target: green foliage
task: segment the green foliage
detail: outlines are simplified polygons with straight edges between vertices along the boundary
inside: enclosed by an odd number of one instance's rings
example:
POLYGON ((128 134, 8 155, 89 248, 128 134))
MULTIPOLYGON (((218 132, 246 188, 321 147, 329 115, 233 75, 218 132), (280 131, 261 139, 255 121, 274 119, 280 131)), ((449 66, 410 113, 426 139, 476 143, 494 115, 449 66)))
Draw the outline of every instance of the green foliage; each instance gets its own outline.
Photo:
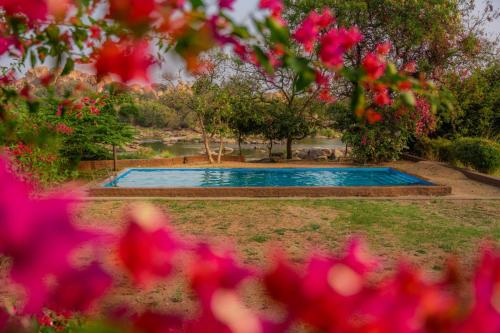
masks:
POLYGON ((343 133, 342 139, 348 146, 352 148, 352 156, 355 161, 361 163, 390 161, 398 159, 404 150, 408 148, 408 143, 414 131, 414 124, 408 112, 397 117, 394 116, 394 110, 390 109, 384 110, 377 110, 383 115, 383 120, 373 124, 365 123, 361 123, 351 111, 349 107, 343 104, 339 104, 332 107, 332 111, 335 122, 334 127, 343 133))
POLYGON ((358 46, 357 55, 349 58, 348 63, 360 65, 361 56, 372 50, 376 44, 388 40, 394 45, 392 56, 396 59, 396 63, 406 63, 410 61, 417 61, 420 71, 430 73, 438 69, 447 69, 457 63, 476 60, 475 55, 479 52, 487 53, 486 47, 477 47, 482 42, 480 34, 476 31, 465 33, 463 26, 463 18, 470 14, 470 8, 462 5, 460 1, 452 0, 421 0, 405 1, 383 0, 319 0, 315 1, 305 0, 285 0, 287 18, 291 23, 292 27, 297 26, 306 15, 313 10, 321 11, 325 7, 334 10, 339 26, 356 26, 365 33, 365 40, 358 46))
POLYGON ((442 106, 438 111, 439 120, 436 135, 458 137, 462 136, 473 137, 483 137, 498 140, 500 137, 500 63, 496 63, 486 68, 474 70, 471 75, 464 78, 462 75, 454 74, 448 75, 445 79, 445 84, 446 90, 441 94, 448 94, 447 98, 451 104, 442 106))
POLYGON ((453 158, 452 141, 444 138, 430 139, 426 137, 419 139, 416 145, 415 150, 419 155, 428 159, 435 160, 443 161, 444 162, 451 161, 453 158))
POLYGON ((85 109, 80 113, 71 113, 64 118, 64 122, 73 130, 73 134, 65 136, 61 154, 68 159, 73 166, 81 160, 110 159, 110 146, 115 146, 119 147, 132 141, 134 134, 133 129, 120 121, 118 115, 117 106, 113 104, 108 100, 100 110, 99 114, 94 114, 85 109))
POLYGON ((421 156, 433 160, 437 160, 450 163, 455 165, 468 167, 484 173, 496 173, 500 168, 500 145, 493 141, 481 138, 460 138, 454 141, 448 140, 443 138, 433 139, 423 138, 418 141, 415 151, 421 156))
POLYGON ((181 118, 176 112, 176 111, 165 105, 164 105, 158 100, 154 98, 149 99, 141 98, 135 102, 136 109, 133 118, 133 123, 144 127, 167 128, 177 128, 181 127, 181 118))
POLYGON ((478 171, 488 173, 494 173, 500 169, 500 146, 498 143, 484 139, 476 138, 462 138, 453 143, 453 159, 468 167, 471 167, 478 171))

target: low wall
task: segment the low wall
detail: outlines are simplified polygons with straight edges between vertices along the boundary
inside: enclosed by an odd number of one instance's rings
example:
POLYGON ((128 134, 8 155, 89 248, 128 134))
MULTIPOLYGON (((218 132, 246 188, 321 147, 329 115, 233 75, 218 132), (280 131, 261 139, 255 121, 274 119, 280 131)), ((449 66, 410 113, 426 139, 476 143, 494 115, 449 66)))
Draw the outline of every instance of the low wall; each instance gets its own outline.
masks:
POLYGON ((411 196, 423 195, 428 196, 443 196, 451 194, 451 187, 440 185, 435 186, 405 186, 383 187, 272 187, 239 187, 217 188, 202 187, 200 188, 111 188, 97 187, 89 189, 89 196, 94 197, 187 197, 191 198, 196 197, 303 197, 388 197, 411 196))
MULTIPOLYGON (((457 167, 447 163, 432 161, 461 172, 470 179, 489 185, 493 186, 500 187, 500 178, 482 173, 463 168, 457 167)), ((403 154, 403 158, 413 162, 418 162, 427 161, 429 160, 414 155, 408 154, 403 154)))
MULTIPOLYGON (((187 156, 185 157, 180 157, 156 159, 119 160, 117 162, 117 169, 120 170, 127 168, 155 168, 166 167, 185 164, 205 163, 209 162, 206 156, 187 156)), ((113 169, 113 160, 104 160, 100 161, 82 161, 78 166, 78 171, 91 171, 109 169, 113 169)), ((222 160, 225 162, 245 162, 245 156, 223 156, 222 160)))

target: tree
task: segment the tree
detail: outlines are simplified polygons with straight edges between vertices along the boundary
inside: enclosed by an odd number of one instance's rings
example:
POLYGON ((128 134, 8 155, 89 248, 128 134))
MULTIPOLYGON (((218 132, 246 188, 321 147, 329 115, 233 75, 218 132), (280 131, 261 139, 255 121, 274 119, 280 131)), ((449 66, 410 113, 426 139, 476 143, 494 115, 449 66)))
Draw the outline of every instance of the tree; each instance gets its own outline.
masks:
POLYGON ((61 123, 67 126, 67 132, 64 137, 62 149, 62 155, 67 157, 74 165, 81 160, 89 160, 106 158, 109 154, 109 146, 113 147, 113 157, 116 162, 116 153, 115 148, 123 145, 132 141, 134 136, 134 130, 119 119, 120 105, 116 103, 119 99, 116 94, 111 91, 97 95, 92 98, 83 98, 77 109, 61 110, 66 114, 61 123))
POLYGON ((484 23, 498 18, 499 13, 488 2, 481 16, 474 15, 475 7, 475 0, 443 0, 429 1, 425 0, 409 1, 375 0, 320 0, 316 1, 300 0, 286 0, 286 17, 292 27, 297 27, 309 11, 329 8, 335 13, 338 24, 346 26, 357 26, 364 34, 364 39, 356 47, 354 53, 346 58, 346 64, 357 66, 361 65, 363 56, 375 48, 377 44, 388 41, 392 44, 391 57, 399 67, 415 63, 419 71, 426 73, 438 81, 445 72, 482 64, 487 59, 491 59, 498 55, 494 43, 485 36, 484 23))
POLYGON ((496 63, 486 68, 480 68, 475 70, 469 75, 463 75, 452 73, 446 76, 444 80, 451 106, 444 106, 440 108, 438 113, 439 127, 434 135, 457 137, 455 136, 483 137, 496 140, 500 137, 500 64, 496 63))

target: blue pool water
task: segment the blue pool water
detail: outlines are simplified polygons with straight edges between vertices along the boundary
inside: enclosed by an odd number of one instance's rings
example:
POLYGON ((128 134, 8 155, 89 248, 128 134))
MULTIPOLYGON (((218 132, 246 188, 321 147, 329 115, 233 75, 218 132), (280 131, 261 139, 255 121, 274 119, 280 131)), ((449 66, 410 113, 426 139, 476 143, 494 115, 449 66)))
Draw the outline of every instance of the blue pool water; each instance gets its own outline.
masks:
POLYGON ((434 185, 426 181, 390 168, 240 168, 236 169, 129 169, 110 182, 103 186, 108 187, 141 188, 182 188, 205 187, 307 187, 360 186, 395 186, 434 185))

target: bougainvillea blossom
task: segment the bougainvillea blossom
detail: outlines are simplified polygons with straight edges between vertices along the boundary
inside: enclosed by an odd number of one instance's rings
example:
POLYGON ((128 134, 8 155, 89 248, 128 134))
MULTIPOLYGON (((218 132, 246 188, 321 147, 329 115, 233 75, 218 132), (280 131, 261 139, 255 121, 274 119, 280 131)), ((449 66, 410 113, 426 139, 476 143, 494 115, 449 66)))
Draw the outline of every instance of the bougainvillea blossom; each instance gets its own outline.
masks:
POLYGON ((328 66, 337 69, 343 66, 344 58, 344 54, 362 40, 362 36, 356 27, 347 30, 344 28, 331 30, 324 35, 321 40, 320 59, 328 66))
POLYGON ((172 260, 174 256, 181 248, 181 243, 172 233, 170 229, 169 222, 156 208, 149 206, 139 206, 134 208, 129 212, 128 219, 129 223, 126 232, 121 238, 118 245, 118 252, 119 258, 124 267, 132 276, 137 284, 144 285, 150 284, 153 280, 166 277, 170 274, 172 267, 172 260))
POLYGON ((131 42, 127 41, 123 41, 119 43, 115 43, 108 41, 102 47, 95 55, 96 60, 94 66, 98 77, 103 77, 109 74, 116 74, 123 82, 127 83, 133 80, 140 80, 149 82, 150 78, 149 69, 154 62, 150 54, 148 42, 142 41, 137 41, 131 42))
POLYGON ((370 53, 365 56, 362 62, 362 66, 366 73, 367 77, 371 80, 376 80, 380 78, 384 74, 386 67, 386 62, 378 55, 374 53, 370 53))

